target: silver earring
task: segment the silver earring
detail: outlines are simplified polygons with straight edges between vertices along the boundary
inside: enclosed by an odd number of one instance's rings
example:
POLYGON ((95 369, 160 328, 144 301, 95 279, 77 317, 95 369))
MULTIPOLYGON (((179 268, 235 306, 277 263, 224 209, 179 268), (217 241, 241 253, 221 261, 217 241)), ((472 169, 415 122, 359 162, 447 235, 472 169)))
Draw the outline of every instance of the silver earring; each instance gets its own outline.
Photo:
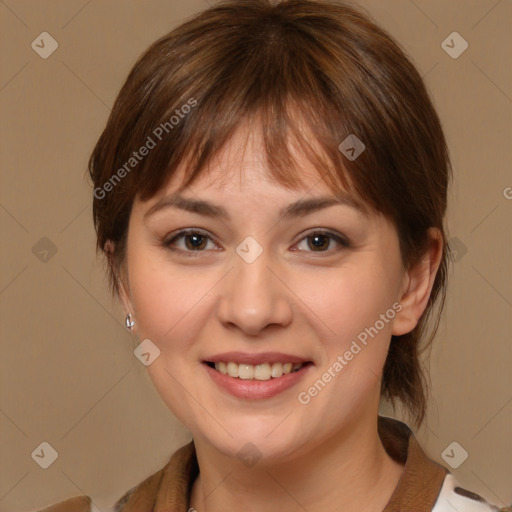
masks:
POLYGON ((132 319, 132 315, 130 313, 126 315, 126 319, 125 322, 126 328, 131 330, 135 323, 132 319))

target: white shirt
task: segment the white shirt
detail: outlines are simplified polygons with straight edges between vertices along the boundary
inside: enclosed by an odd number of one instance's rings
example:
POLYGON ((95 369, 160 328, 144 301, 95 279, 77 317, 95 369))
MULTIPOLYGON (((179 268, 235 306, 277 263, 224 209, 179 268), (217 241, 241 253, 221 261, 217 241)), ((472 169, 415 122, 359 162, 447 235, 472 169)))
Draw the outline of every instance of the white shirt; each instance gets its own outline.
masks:
POLYGON ((444 481, 438 498, 431 512, 495 512, 500 511, 500 508, 489 503, 481 497, 476 494, 462 488, 455 479, 452 474, 447 474, 444 481))

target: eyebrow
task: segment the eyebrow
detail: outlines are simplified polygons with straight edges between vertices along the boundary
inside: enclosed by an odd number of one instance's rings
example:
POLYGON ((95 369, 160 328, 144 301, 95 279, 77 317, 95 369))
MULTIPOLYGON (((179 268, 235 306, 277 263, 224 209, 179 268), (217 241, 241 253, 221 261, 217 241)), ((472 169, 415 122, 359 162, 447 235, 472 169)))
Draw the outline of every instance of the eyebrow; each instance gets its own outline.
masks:
MULTIPOLYGON (((346 194, 341 193, 334 196, 325 196, 302 199, 290 204, 279 211, 279 217, 285 220, 293 218, 302 217, 328 207, 338 205, 349 206, 365 216, 367 211, 362 204, 346 194)), ((144 214, 144 219, 160 211, 170 208, 175 208, 205 216, 229 220, 232 218, 223 206, 213 204, 208 201, 185 197, 177 193, 163 197, 144 214)))

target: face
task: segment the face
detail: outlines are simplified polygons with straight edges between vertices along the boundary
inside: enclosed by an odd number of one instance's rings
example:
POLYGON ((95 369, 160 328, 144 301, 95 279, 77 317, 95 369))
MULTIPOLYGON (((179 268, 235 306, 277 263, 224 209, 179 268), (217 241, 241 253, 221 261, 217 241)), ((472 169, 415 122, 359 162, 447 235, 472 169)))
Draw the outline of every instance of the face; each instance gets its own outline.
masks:
POLYGON ((257 132, 240 131, 234 136, 210 166, 209 173, 179 194, 190 203, 170 199, 181 183, 181 170, 155 198, 134 204, 129 225, 125 262, 125 305, 134 317, 139 340, 150 339, 161 353, 146 369, 165 403, 197 439, 201 439, 225 455, 234 456, 249 441, 267 457, 278 460, 305 451, 339 433, 345 426, 376 417, 382 369, 400 307, 404 273, 395 226, 383 216, 370 216, 336 197, 306 161, 299 160, 306 181, 303 190, 290 190, 271 181, 261 155, 262 142, 257 132), (292 204, 321 198, 336 199, 335 203, 323 206, 311 202, 290 208, 292 204), (190 201, 208 202, 210 206, 192 207, 190 201))

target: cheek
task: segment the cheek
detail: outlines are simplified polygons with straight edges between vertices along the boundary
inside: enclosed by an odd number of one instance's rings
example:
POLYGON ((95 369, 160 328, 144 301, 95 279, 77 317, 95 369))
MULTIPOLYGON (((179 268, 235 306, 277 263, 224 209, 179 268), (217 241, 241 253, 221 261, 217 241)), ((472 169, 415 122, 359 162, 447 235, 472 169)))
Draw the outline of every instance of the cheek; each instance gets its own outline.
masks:
MULTIPOLYGON (((208 273, 200 273, 191 266, 174 266, 163 258, 155 258, 155 254, 141 252, 133 255, 129 264, 130 287, 138 337, 142 339, 149 338, 159 347, 162 353, 184 357, 188 355, 187 349, 194 346, 194 339, 198 338, 198 334, 208 315, 209 303, 208 291, 213 289, 219 277, 208 273)), ((169 357, 169 361, 177 359, 169 357)))
MULTIPOLYGON (((394 292, 396 287, 392 278, 392 271, 383 268, 381 263, 377 259, 367 258, 356 263, 335 269, 331 269, 323 275, 317 274, 302 274, 295 284, 295 290, 301 290, 297 294, 307 307, 304 311, 316 324, 325 339, 338 340, 333 348, 339 349, 340 342, 343 346, 348 343, 366 328, 374 325, 381 315, 391 308, 395 300, 394 292)), ((386 323, 382 330, 390 332, 390 324, 386 323)))
POLYGON ((183 292, 179 286, 169 287, 171 276, 166 275, 165 271, 153 262, 151 258, 145 258, 136 254, 132 258, 129 268, 130 286, 137 328, 138 337, 148 337, 154 341, 162 338, 166 331, 168 331, 181 315, 176 307, 184 302, 178 299, 183 296, 183 292))

